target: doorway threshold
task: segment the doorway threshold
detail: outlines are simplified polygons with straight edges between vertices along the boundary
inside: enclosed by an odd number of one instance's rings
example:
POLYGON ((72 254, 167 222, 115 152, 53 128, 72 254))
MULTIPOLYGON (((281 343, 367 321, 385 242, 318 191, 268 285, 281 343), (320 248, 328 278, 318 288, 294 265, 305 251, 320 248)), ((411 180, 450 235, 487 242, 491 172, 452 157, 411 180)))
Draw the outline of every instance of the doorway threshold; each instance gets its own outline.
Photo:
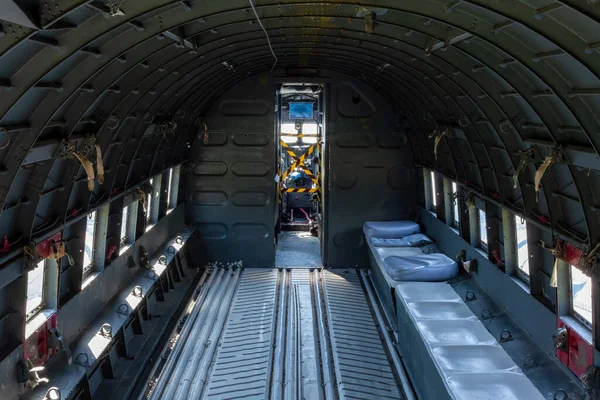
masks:
POLYGON ((275 263, 277 268, 320 268, 322 265, 320 254, 320 242, 318 237, 312 235, 308 232, 300 231, 282 231, 279 236, 276 252, 276 261, 275 263))

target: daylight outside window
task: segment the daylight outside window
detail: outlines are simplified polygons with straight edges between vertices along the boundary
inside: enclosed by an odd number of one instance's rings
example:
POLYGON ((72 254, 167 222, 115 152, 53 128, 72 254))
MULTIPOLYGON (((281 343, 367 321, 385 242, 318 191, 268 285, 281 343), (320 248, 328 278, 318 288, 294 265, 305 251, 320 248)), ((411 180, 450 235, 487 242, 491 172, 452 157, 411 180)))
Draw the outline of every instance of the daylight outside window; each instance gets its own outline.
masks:
POLYGON ((95 240, 96 218, 97 213, 95 211, 87 215, 88 216, 86 225, 85 242, 83 265, 83 273, 85 273, 92 269, 93 265, 94 252, 95 240))
POLYGON ((453 218, 453 223, 456 228, 459 228, 460 221, 459 214, 458 199, 455 197, 458 191, 456 182, 452 182, 452 196, 453 218))
POLYGON ((171 195, 173 183, 173 168, 170 168, 169 171, 169 178, 167 188, 167 208, 170 209, 171 207, 171 195))
POLYGON ((153 181, 151 178, 149 182, 152 187, 150 191, 147 195, 146 213, 146 217, 148 225, 147 230, 152 227, 152 210, 151 212, 152 206, 152 200, 154 192, 153 181))
POLYGON ((27 294, 26 315, 29 316, 43 307, 44 294, 45 260, 41 260, 37 265, 35 269, 27 273, 28 284, 27 289, 27 294))
POLYGON ((295 124, 293 123, 282 123, 281 126, 281 139, 286 143, 296 143, 298 139, 296 135, 297 135, 297 132, 295 128, 295 124))
POLYGON ((570 265, 571 281, 571 288, 572 312, 576 317, 589 325, 592 323, 592 285, 591 278, 587 276, 577 269, 577 268, 570 265))
POLYGON ((128 218, 129 206, 123 207, 123 211, 121 223, 121 232, 120 230, 121 244, 123 245, 127 244, 128 239, 127 236, 127 222, 128 218))
POLYGON ((487 227, 486 214, 484 211, 480 210, 479 211, 480 235, 479 239, 480 241, 480 245, 485 248, 487 248, 488 244, 487 231, 487 227))
POLYGON ((529 275, 529 257, 527 237, 527 232, 526 221, 519 216, 515 216, 516 235, 517 245, 517 261, 519 270, 528 275, 529 275))
POLYGON ((302 134, 305 135, 302 139, 303 143, 310 144, 315 144, 317 141, 317 136, 318 128, 316 123, 312 122, 302 123, 302 134))
POLYGON ((431 172, 430 171, 431 175, 432 195, 432 204, 434 208, 433 212, 434 210, 435 212, 435 208, 437 205, 437 194, 435 178, 435 174, 432 170, 431 172))

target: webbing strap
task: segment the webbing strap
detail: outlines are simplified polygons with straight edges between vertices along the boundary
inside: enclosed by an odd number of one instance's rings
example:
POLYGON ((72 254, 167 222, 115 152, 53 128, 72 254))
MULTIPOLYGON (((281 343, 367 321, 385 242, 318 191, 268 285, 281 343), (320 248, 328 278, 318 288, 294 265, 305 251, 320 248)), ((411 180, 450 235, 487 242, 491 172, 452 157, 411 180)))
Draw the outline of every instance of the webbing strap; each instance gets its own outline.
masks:
MULTIPOLYGON (((303 169, 303 170, 308 176, 312 181, 312 182, 318 186, 320 186, 319 180, 317 178, 314 174, 309 168, 304 165, 300 165, 299 167, 303 169)), ((298 160, 298 157, 296 153, 285 142, 281 141, 281 145, 290 156, 293 160, 298 160)))
POLYGON ((97 174, 98 182, 101 186, 104 182, 104 169, 102 153, 99 143, 95 145, 96 151, 96 160, 97 174))
POLYGON ((288 189, 283 189, 282 192, 287 193, 316 193, 320 190, 317 188, 286 188, 288 189))
POLYGON ((282 181, 286 179, 292 171, 293 171, 298 167, 304 164, 305 160, 313 153, 317 146, 316 144, 309 147, 309 148, 306 153, 299 157, 298 160, 293 163, 287 170, 282 173, 281 179, 282 181))
POLYGON ((86 173, 88 182, 88 190, 93 192, 95 185, 95 181, 94 183, 95 175, 93 165, 83 154, 76 152, 72 152, 73 156, 78 160, 84 169, 86 173))

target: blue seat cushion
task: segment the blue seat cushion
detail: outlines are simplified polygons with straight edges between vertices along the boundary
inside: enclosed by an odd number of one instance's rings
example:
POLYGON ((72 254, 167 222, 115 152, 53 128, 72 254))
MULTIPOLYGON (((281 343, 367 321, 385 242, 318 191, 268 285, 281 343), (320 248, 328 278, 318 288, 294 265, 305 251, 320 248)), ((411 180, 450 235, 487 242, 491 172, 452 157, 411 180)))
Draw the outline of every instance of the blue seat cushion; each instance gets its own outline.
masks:
POLYGON ((409 256, 390 256, 384 259, 384 267, 390 277, 396 281, 417 281, 426 282, 443 281, 451 279, 458 275, 458 264, 453 260, 441 253, 428 254, 409 256))
POLYGON ((364 223, 363 230, 365 236, 372 238, 402 238, 416 233, 420 233, 420 228, 418 224, 412 221, 369 221, 364 223))
POLYGON ((372 245, 376 247, 422 247, 433 243, 433 240, 427 236, 423 234, 418 233, 401 238, 370 238, 372 245))

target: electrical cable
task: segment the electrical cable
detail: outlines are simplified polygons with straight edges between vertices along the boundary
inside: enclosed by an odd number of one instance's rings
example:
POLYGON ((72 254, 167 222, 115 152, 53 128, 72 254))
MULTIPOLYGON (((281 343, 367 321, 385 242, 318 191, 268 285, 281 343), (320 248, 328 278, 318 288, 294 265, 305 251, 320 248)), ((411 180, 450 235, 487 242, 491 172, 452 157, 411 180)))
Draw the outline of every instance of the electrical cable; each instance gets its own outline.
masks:
POLYGON ((273 71, 278 61, 278 59, 274 52, 274 51, 271 44, 269 36, 260 19, 253 4, 252 0, 248 0, 259 24, 265 34, 268 44, 272 54, 275 59, 275 61, 271 69, 271 73, 273 71))

